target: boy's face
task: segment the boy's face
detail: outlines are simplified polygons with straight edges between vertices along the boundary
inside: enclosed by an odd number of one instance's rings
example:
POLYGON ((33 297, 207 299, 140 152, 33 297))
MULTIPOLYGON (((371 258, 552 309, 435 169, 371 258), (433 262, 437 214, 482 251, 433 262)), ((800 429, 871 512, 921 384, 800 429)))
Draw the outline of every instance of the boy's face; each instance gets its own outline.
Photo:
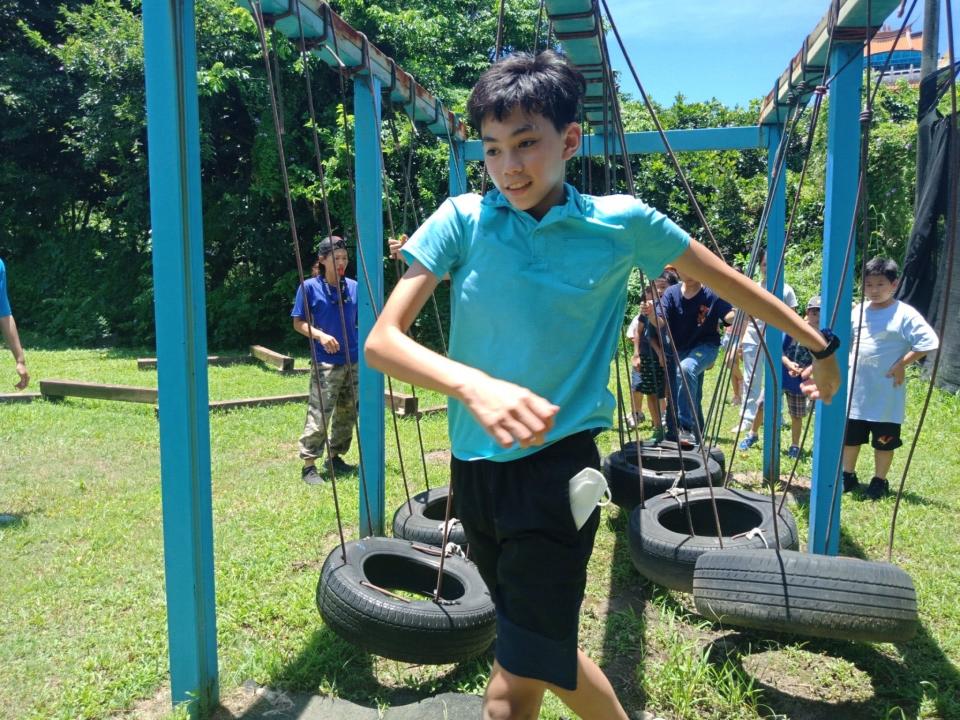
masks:
POLYGON ((563 185, 565 174, 565 162, 576 154, 580 146, 582 130, 578 123, 571 123, 559 132, 550 120, 541 114, 528 114, 519 107, 499 121, 490 114, 480 123, 486 169, 496 187, 516 209, 526 211, 539 221, 554 206, 563 200, 563 185))
POLYGON ((325 276, 329 278, 332 273, 338 278, 344 276, 349 260, 347 251, 344 249, 338 249, 333 252, 319 259, 325 271, 325 276))
POLYGON ((660 278, 659 277, 653 281, 656 288, 658 294, 661 295, 665 291, 668 286, 666 279, 660 278))
POLYGON ((864 282, 866 298, 873 304, 883 304, 889 302, 893 297, 898 285, 898 281, 891 282, 885 275, 867 275, 864 282))
POLYGON ((808 325, 814 328, 819 328, 820 324, 820 308, 807 308, 804 317, 808 325))

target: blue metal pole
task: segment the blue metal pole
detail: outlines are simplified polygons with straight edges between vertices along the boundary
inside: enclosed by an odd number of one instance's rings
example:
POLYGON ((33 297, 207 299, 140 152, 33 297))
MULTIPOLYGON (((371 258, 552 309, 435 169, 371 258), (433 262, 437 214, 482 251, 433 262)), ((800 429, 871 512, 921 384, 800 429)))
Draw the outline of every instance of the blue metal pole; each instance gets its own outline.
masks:
POLYGON ((837 310, 833 331, 841 338, 841 348, 837 355, 842 381, 839 391, 830 405, 816 403, 813 473, 810 511, 809 550, 814 553, 836 555, 839 547, 840 492, 834 492, 837 481, 836 470, 840 459, 845 425, 848 361, 851 334, 850 311, 852 300, 853 272, 856 261, 852 249, 846 273, 842 271, 855 212, 859 170, 859 122, 862 70, 862 43, 837 43, 831 52, 830 67, 840 69, 831 86, 828 113, 828 135, 824 221, 822 300, 821 316, 825 325, 837 310), (836 495, 831 521, 831 498, 836 495), (829 523, 829 546, 826 544, 829 523))
POLYGON ((204 715, 218 702, 218 685, 209 436, 205 299, 194 10, 193 0, 146 0, 143 4, 143 17, 151 218, 158 369, 162 507, 172 697, 174 704, 189 703, 191 716, 204 715))
MULTIPOLYGON (((379 308, 372 305, 370 294, 382 308, 384 290, 383 267, 383 220, 380 142, 381 124, 381 90, 379 81, 365 73, 355 78, 354 87, 356 181, 356 200, 359 241, 366 263, 358 263, 359 340, 361 349, 373 325, 379 308)), ((367 365, 360 351, 359 380, 359 423, 360 443, 363 453, 360 488, 360 532, 362 536, 383 535, 385 530, 384 376, 367 365)))
POLYGON ((467 192, 467 185, 465 151, 464 143, 454 138, 450 141, 449 154, 449 176, 448 180, 449 196, 454 197, 467 192))
MULTIPOLYGON (((767 324, 764 337, 772 362, 764 362, 764 390, 763 477, 774 482, 774 460, 779 457, 780 443, 780 424, 782 397, 780 390, 783 332, 767 324)), ((777 149, 783 133, 783 127, 778 124, 767 127, 768 159, 768 192, 773 195, 767 226, 767 252, 768 266, 766 289, 783 299, 784 274, 780 273, 777 283, 777 264, 783 249, 785 230, 785 185, 786 167, 780 174, 775 185, 773 184, 777 149)))

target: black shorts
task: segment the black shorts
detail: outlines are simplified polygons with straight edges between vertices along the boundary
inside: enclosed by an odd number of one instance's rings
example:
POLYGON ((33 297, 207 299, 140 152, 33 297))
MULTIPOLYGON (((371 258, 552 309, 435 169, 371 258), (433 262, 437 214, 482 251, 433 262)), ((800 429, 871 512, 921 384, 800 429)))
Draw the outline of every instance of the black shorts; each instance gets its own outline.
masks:
POLYGON ((601 468, 599 454, 589 430, 566 437, 529 456, 507 462, 450 460, 455 514, 463 525, 471 556, 491 592, 497 608, 496 657, 501 666, 515 675, 541 680, 569 690, 576 689, 579 612, 585 589, 587 568, 601 514, 596 510, 578 532, 569 505, 569 479, 585 467, 601 468))
POLYGON ((878 450, 887 451, 892 451, 902 446, 901 435, 901 425, 897 423, 878 422, 856 419, 849 419, 846 426, 844 444, 848 446, 867 444, 868 436, 872 435, 872 447, 878 450))

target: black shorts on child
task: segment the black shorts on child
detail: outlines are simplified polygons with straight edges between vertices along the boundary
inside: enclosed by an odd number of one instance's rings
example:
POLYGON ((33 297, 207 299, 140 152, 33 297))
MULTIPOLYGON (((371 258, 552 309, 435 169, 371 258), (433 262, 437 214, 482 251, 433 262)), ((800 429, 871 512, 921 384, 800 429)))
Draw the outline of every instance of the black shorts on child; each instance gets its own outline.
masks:
POLYGON ((469 552, 491 592, 497 611, 496 658, 502 667, 515 675, 541 680, 569 690, 576 689, 579 613, 586 585, 586 572, 601 514, 596 510, 578 532, 574 522, 569 499, 569 479, 585 467, 601 468, 599 454, 590 431, 583 431, 562 439, 533 454, 508 462, 451 460, 451 484, 453 491, 455 516, 461 521, 469 544, 469 552))
POLYGON ((858 419, 848 419, 845 432, 844 445, 850 446, 867 444, 869 435, 872 435, 872 448, 883 451, 892 451, 902 446, 901 435, 901 425, 897 423, 877 422, 858 419))

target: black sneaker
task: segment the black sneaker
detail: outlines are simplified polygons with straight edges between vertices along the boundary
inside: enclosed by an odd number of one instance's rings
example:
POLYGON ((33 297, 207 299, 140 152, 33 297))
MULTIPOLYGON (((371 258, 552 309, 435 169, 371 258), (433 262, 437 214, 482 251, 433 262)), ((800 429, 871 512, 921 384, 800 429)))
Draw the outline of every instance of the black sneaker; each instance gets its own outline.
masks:
POLYGON ((874 476, 871 480, 868 487, 865 492, 864 495, 872 500, 877 500, 889 494, 890 493, 888 481, 885 479, 874 476))
POLYGON ((314 465, 303 466, 301 473, 301 477, 304 482, 309 485, 315 485, 324 483, 325 480, 314 465))
POLYGON ((859 484, 857 476, 855 472, 843 472, 842 476, 843 484, 843 492, 846 493, 855 491, 859 488, 859 484))
POLYGON ((339 456, 337 456, 328 461, 327 465, 338 475, 345 475, 353 473, 357 470, 356 466, 347 463, 339 456))

